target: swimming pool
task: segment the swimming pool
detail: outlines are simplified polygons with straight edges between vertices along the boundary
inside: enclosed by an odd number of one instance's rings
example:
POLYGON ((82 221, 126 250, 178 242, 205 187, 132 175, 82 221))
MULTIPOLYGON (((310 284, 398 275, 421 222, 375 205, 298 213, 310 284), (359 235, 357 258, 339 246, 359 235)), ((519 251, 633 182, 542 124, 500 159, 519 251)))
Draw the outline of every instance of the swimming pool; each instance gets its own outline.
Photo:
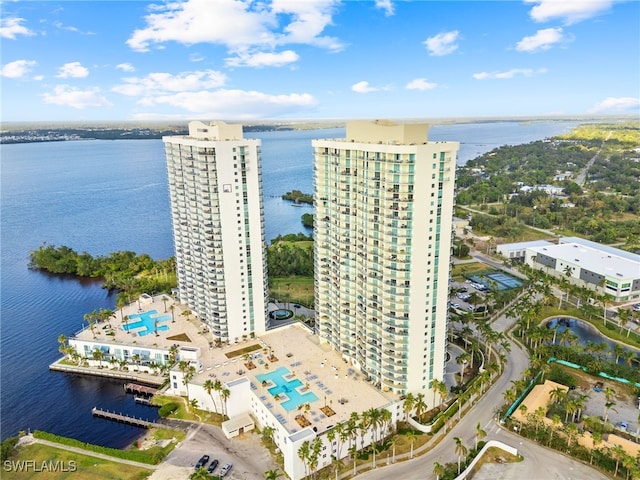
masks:
POLYGON ((135 332, 140 336, 145 336, 154 333, 157 327, 157 331, 165 331, 169 330, 169 325, 159 325, 166 322, 172 318, 171 315, 153 316, 151 315, 157 315, 157 310, 151 310, 146 312, 128 315, 129 320, 123 327, 125 331, 130 332, 144 326, 144 329, 135 332), (138 321, 131 322, 131 320, 136 320, 138 321))
POLYGON ((281 402, 281 406, 287 411, 295 410, 301 404, 315 402, 319 398, 311 392, 307 392, 303 394, 299 393, 297 388, 303 386, 302 381, 298 379, 286 380, 285 376, 290 374, 289 370, 285 367, 281 367, 269 373, 255 375, 259 382, 270 381, 276 384, 268 389, 269 393, 273 396, 280 395, 286 395, 288 400, 281 402))

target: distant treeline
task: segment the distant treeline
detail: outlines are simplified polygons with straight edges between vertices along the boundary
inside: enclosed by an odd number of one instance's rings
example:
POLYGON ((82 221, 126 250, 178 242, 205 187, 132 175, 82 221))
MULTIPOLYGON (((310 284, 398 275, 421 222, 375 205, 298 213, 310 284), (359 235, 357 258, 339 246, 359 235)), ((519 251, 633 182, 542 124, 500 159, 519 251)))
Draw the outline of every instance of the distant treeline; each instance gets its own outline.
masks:
POLYGON ((128 301, 144 293, 152 294, 163 293, 170 293, 177 283, 175 272, 175 258, 172 257, 166 260, 154 260, 147 254, 138 255, 130 251, 113 252, 106 257, 102 256, 94 257, 85 252, 79 253, 66 246, 57 247, 45 244, 30 252, 30 268, 41 269, 56 274, 67 274, 92 278, 102 278, 104 282, 104 288, 119 290, 118 301, 128 301))
MULTIPOLYGON (((27 143, 61 141, 84 140, 92 139, 97 140, 136 139, 160 139, 164 136, 188 134, 188 128, 176 128, 166 127, 161 129, 145 128, 91 128, 27 129, 6 131, 0 134, 0 143, 8 144, 15 143, 27 143)), ((293 130, 292 126, 266 125, 249 125, 242 128, 246 132, 279 131, 286 131, 293 130)))

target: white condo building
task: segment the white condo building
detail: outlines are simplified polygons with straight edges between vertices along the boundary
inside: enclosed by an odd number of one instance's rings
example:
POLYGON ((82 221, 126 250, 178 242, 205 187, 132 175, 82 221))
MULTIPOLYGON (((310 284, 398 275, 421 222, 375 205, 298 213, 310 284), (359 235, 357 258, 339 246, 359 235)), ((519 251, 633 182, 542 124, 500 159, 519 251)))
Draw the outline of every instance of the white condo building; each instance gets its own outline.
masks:
POLYGON ((242 125, 229 125, 219 121, 210 124, 194 121, 189 123, 189 135, 163 137, 166 154, 178 284, 178 299, 205 323, 216 338, 231 342, 266 331, 267 284, 260 162, 260 140, 243 138, 242 125))
POLYGON ((315 298, 317 329, 320 338, 358 368, 381 390, 401 394, 429 390, 433 379, 443 380, 445 359, 456 154, 460 144, 456 142, 427 142, 428 125, 355 121, 347 123, 346 138, 314 140, 315 226, 315 298))

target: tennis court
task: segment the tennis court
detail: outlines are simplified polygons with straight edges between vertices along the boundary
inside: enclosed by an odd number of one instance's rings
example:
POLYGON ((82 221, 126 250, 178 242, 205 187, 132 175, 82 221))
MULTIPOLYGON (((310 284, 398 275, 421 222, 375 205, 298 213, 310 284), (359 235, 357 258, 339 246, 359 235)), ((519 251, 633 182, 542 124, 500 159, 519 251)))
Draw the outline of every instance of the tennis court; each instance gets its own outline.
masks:
POLYGON ((482 284, 489 289, 508 290, 522 286, 522 281, 500 271, 488 271, 469 276, 468 278, 475 282, 482 284))

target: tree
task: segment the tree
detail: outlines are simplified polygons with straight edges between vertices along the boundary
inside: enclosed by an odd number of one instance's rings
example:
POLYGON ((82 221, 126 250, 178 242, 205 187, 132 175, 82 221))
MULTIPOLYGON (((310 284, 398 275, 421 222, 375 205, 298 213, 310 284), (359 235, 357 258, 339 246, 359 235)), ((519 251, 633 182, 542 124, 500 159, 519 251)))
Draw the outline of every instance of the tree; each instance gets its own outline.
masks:
POLYGON ((207 471, 204 467, 199 467, 195 472, 191 474, 189 478, 192 480, 207 480, 210 478, 207 471))
MULTIPOLYGON (((603 422, 606 423, 608 419, 609 410, 613 408, 616 404, 616 403, 612 401, 609 401, 604 404, 604 418, 603 422)), ((613 410, 617 412, 617 410, 613 409, 613 410)))
POLYGON ((424 394, 422 393, 418 393, 416 397, 415 409, 416 415, 421 421, 422 417, 422 414, 426 412, 427 408, 427 404, 424 400, 424 394))
POLYGON ((436 480, 439 480, 441 476, 443 476, 446 472, 445 466, 437 462, 434 462, 434 465, 433 472, 436 476, 436 480))
POLYGON ((194 398, 194 399, 189 400, 188 405, 191 409, 195 411, 198 407, 198 400, 194 398))
POLYGON ((622 446, 618 444, 616 444, 611 450, 611 452, 616 461, 614 476, 617 476, 617 474, 619 467, 620 462, 624 457, 626 454, 626 452, 622 446))
POLYGON ((102 368, 102 362, 104 359, 105 355, 103 351, 97 348, 93 350, 92 355, 93 359, 98 361, 99 363, 99 368, 102 368))
POLYGON ((203 384, 203 388, 211 398, 214 406, 214 411, 218 412, 217 411, 217 407, 215 401, 215 400, 211 394, 211 393, 214 389, 214 384, 212 380, 211 379, 207 379, 203 384))
POLYGON ((461 386, 464 382, 464 377, 465 365, 469 362, 470 356, 470 354, 465 352, 466 353, 461 354, 457 357, 456 362, 457 364, 461 365, 460 382, 461 386))
POLYGON ((416 434, 414 430, 408 430, 405 434, 405 436, 409 439, 410 443, 410 459, 414 458, 413 457, 413 452, 414 442, 417 435, 416 434))
POLYGON ((309 476, 309 460, 311 452, 310 446, 310 442, 307 440, 302 443, 298 450, 298 456, 302 461, 304 465, 305 469, 305 477, 309 476))
POLYGON ((408 421, 409 416, 411 412, 414 408, 415 406, 416 400, 415 396, 411 393, 408 393, 405 397, 403 404, 403 410, 405 414, 405 422, 408 421))
POLYGON ((455 447, 455 452, 458 457, 458 476, 460 473, 461 465, 461 461, 462 457, 467 455, 468 451, 467 447, 463 444, 461 438, 459 437, 454 437, 455 447))
POLYGON ((227 409, 227 401, 231 394, 230 390, 227 388, 222 388, 220 391, 220 396, 223 402, 223 415, 227 416, 228 418, 227 409))
POLYGON ((279 477, 283 475, 277 470, 269 470, 265 471, 265 480, 277 480, 278 476, 279 477))
POLYGON ((487 435, 486 431, 484 431, 481 427, 481 425, 479 421, 476 426, 475 444, 475 448, 477 451, 478 446, 478 442, 485 438, 487 435))

